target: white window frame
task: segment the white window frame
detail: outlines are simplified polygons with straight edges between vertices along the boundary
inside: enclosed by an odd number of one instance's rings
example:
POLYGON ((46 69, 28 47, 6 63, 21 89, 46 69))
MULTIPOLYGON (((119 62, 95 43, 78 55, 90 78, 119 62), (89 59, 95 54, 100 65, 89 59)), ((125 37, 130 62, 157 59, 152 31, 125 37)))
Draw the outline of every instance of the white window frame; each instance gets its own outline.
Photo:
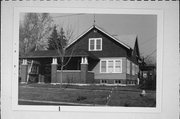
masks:
POLYGON ((122 59, 120 58, 116 59, 101 59, 100 62, 100 73, 122 73, 122 59), (116 65, 115 67, 116 61, 120 61, 121 62, 120 67, 121 65, 120 70, 121 71, 117 72, 115 71, 116 65), (113 61, 113 71, 112 72, 108 72, 109 70, 108 71, 109 66, 108 65, 108 61, 113 61), (106 63, 106 72, 102 72, 101 68, 102 64, 102 61, 105 61, 106 63))
POLYGON ((89 44, 88 42, 89 46, 88 44, 89 49, 88 47, 89 51, 102 51, 102 38, 89 38, 89 44), (90 49, 90 41, 93 40, 94 40, 94 49, 90 49), (100 40, 100 49, 97 49, 97 45, 95 44, 97 44, 97 40, 100 40))

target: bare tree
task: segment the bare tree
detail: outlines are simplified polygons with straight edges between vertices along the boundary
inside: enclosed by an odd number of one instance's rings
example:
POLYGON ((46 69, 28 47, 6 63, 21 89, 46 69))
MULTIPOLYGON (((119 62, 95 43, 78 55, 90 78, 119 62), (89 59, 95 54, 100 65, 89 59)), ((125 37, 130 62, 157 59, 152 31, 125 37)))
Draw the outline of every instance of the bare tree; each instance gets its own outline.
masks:
POLYGON ((145 63, 148 65, 152 65, 156 66, 156 59, 152 56, 148 56, 144 58, 145 63))
MULTIPOLYGON (((47 38, 49 35, 51 31, 52 27, 53 21, 49 14, 47 13, 25 13, 22 21, 20 21, 19 32, 19 47, 20 55, 27 55, 29 52, 38 50, 42 50, 46 49, 47 45, 47 38)), ((30 74, 33 65, 33 61, 32 59, 30 67, 28 71, 30 74)), ((29 76, 28 74, 27 79, 29 82, 29 76)))
POLYGON ((64 30, 63 27, 60 27, 60 31, 58 32, 56 28, 57 28, 55 25, 52 33, 50 37, 49 38, 49 49, 55 49, 57 52, 59 56, 58 59, 59 57, 60 65, 59 63, 61 72, 60 79, 60 84, 61 84, 60 86, 62 87, 63 71, 64 67, 68 64, 71 59, 72 56, 74 52, 75 46, 73 47, 71 51, 68 52, 67 49, 68 44, 71 39, 72 39, 73 35, 73 30, 69 28, 71 27, 67 28, 69 29, 64 30), (68 55, 68 59, 65 60, 66 55, 68 55))
POLYGON ((46 49, 47 47, 47 38, 49 35, 52 29, 53 20, 52 19, 48 13, 26 13, 21 23, 20 24, 19 30, 20 50, 20 54, 26 54, 31 51, 40 50, 46 49))

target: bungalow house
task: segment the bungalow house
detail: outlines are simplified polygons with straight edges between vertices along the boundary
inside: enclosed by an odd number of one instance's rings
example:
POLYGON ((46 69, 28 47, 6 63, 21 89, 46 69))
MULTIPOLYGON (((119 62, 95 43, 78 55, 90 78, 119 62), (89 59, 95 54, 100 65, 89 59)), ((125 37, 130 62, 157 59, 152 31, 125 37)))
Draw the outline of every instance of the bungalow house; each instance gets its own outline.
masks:
MULTIPOLYGON (((65 60, 69 61, 63 70, 63 74, 62 83, 88 83, 113 84, 128 85, 132 85, 136 84, 138 76, 140 56, 137 35, 115 36, 111 35, 107 32, 98 26, 97 25, 93 25, 76 39, 71 42, 67 47, 67 51, 65 56, 65 60)), ((58 67, 59 61, 58 57, 60 57, 56 50, 46 50, 44 51, 38 51, 32 52, 24 56, 20 57, 23 61, 20 72, 21 82, 27 82, 29 77, 34 77, 39 82, 60 83, 60 71, 58 67), (27 68, 31 66, 32 71, 27 68), (27 61, 30 61, 29 66, 27 61)))

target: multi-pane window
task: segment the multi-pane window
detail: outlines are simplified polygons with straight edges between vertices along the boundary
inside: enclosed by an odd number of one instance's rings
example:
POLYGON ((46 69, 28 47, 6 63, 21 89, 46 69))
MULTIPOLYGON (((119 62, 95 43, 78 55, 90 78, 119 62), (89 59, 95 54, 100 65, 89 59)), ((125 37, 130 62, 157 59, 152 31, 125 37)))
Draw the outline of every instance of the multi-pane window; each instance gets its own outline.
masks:
POLYGON ((107 80, 101 80, 100 84, 101 83, 104 83, 102 84, 107 83, 107 80))
POLYGON ((101 72, 106 72, 107 68, 106 67, 106 61, 101 61, 101 72))
POLYGON ((95 46, 94 47, 95 41, 94 40, 90 40, 89 43, 89 48, 90 50, 94 50, 95 46))
POLYGON ((121 61, 119 60, 115 60, 115 72, 121 72, 121 61))
POLYGON ((130 74, 130 62, 131 61, 127 60, 127 66, 126 71, 127 69, 127 74, 130 74))
POLYGON ((122 59, 102 59, 100 63, 100 73, 122 73, 122 59))
POLYGON ((90 38, 89 41, 89 51, 101 51, 102 49, 102 38, 90 38))
POLYGON ((96 39, 96 49, 99 50, 101 49, 101 45, 102 39, 96 39))
POLYGON ((115 80, 115 82, 113 83, 117 84, 121 84, 121 80, 115 80))
POLYGON ((113 60, 109 60, 108 63, 108 72, 110 73, 114 72, 114 64, 113 60))

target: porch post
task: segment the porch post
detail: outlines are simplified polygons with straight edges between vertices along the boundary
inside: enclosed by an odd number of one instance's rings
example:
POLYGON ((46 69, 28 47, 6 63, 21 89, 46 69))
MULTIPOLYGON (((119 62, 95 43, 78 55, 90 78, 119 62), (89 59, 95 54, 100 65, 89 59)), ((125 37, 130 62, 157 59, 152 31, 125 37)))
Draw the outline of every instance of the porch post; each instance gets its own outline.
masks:
POLYGON ((28 67, 27 59, 23 59, 23 63, 21 65, 21 83, 27 83, 28 67))
POLYGON ((86 83, 87 78, 88 66, 88 62, 87 57, 82 57, 81 60, 81 78, 80 83, 86 83))
POLYGON ((57 83, 57 58, 53 58, 52 60, 51 69, 51 83, 57 83))

